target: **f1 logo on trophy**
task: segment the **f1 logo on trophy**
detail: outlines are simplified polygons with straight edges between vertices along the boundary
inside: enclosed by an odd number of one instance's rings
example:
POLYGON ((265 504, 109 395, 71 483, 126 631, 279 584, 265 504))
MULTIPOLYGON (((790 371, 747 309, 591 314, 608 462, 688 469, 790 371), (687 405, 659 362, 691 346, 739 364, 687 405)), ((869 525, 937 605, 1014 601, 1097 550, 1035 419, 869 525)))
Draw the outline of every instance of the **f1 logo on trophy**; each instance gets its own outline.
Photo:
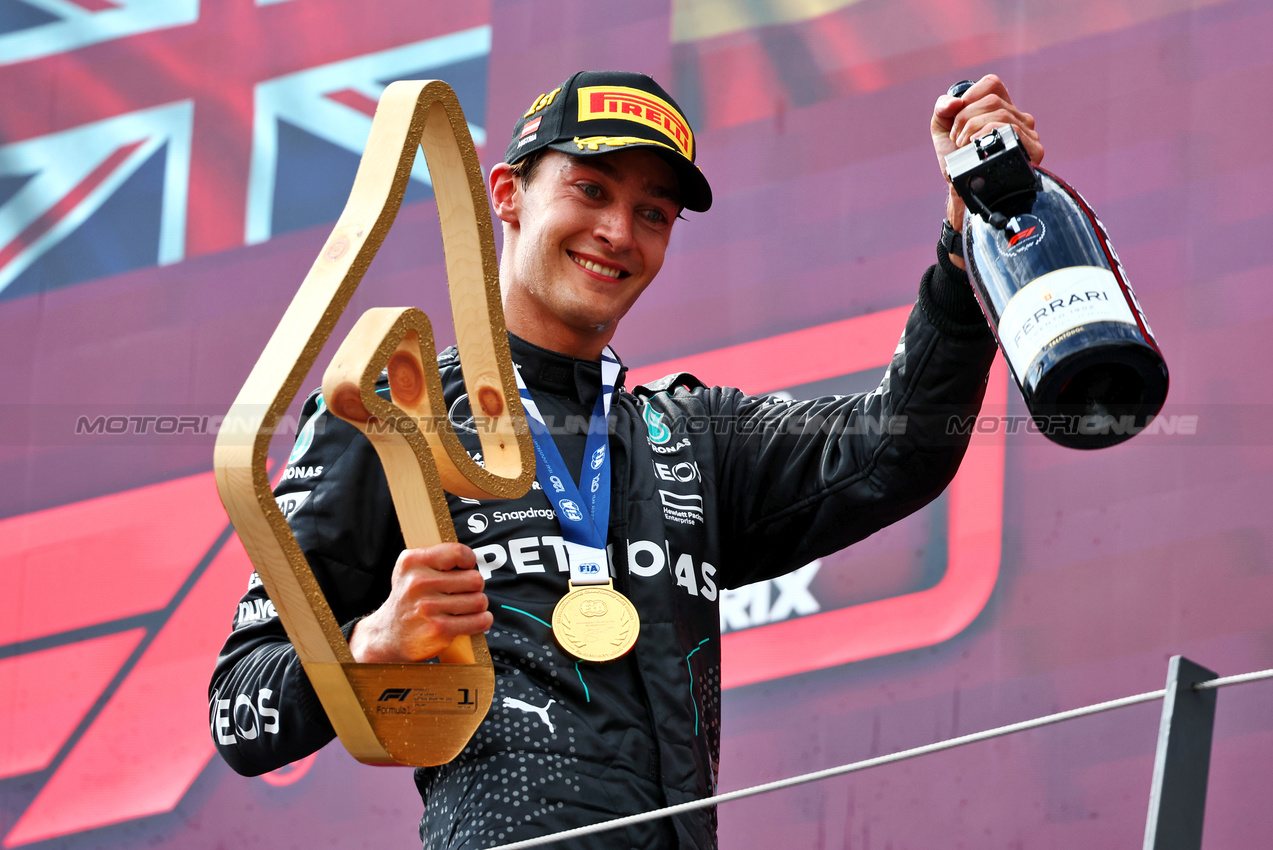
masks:
MULTIPOLYGON (((967 206, 963 230, 963 254, 973 288, 1038 429, 1055 443, 1074 448, 1092 449, 1116 445, 1139 433, 1164 405, 1169 370, 1102 223, 1077 191, 1049 172, 1032 164, 1012 127, 993 130, 946 156, 948 177, 967 206)), ((958 97, 973 84, 966 81, 953 85, 948 94, 958 97)))

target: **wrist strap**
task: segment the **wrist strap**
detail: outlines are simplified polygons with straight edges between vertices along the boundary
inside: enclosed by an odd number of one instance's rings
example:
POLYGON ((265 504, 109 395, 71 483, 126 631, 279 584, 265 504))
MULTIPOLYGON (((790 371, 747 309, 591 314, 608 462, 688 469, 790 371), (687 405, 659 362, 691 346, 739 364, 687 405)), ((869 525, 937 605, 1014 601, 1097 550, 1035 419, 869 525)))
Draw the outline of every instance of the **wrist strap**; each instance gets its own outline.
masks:
POLYGON ((963 257, 963 241, 961 232, 955 229, 948 219, 943 219, 940 242, 940 244, 946 253, 958 256, 963 257))

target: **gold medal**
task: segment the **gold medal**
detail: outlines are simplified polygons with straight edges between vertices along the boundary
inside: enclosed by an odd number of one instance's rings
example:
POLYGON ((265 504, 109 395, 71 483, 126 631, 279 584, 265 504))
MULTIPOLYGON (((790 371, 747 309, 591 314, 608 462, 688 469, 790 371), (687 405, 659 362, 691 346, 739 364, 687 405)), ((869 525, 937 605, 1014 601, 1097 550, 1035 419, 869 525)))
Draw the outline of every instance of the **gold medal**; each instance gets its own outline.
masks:
POLYGON ((613 588, 613 581, 601 585, 570 585, 570 589, 555 607, 552 618, 553 635, 564 650, 578 659, 596 662, 610 661, 620 657, 630 650, 637 638, 640 626, 637 611, 627 598, 613 588))

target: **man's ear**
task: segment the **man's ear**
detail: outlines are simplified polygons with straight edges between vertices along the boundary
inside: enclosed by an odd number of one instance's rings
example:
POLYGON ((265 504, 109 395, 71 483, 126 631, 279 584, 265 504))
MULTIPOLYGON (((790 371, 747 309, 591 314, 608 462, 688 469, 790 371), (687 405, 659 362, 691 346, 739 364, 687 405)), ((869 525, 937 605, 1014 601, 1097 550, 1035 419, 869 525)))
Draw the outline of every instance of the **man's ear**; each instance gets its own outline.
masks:
POLYGON ((518 210, 520 199, 520 181, 513 175, 511 165, 501 162, 492 167, 488 180, 491 201, 496 216, 505 223, 514 224, 518 222, 518 210))

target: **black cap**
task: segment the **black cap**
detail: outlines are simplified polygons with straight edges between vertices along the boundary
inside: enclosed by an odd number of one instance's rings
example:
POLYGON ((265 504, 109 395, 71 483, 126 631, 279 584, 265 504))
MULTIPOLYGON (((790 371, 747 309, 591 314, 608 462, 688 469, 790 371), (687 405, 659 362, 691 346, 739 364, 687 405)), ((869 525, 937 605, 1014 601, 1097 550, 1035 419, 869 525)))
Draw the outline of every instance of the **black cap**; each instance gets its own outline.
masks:
POLYGON ((678 176, 683 207, 700 213, 710 208, 713 197, 708 182, 694 162, 696 154, 695 137, 687 119, 672 97, 649 76, 632 72, 586 71, 575 73, 558 88, 539 96, 516 124, 503 161, 511 165, 540 149, 549 148, 574 156, 595 156, 635 147, 648 147, 668 162, 678 176))

